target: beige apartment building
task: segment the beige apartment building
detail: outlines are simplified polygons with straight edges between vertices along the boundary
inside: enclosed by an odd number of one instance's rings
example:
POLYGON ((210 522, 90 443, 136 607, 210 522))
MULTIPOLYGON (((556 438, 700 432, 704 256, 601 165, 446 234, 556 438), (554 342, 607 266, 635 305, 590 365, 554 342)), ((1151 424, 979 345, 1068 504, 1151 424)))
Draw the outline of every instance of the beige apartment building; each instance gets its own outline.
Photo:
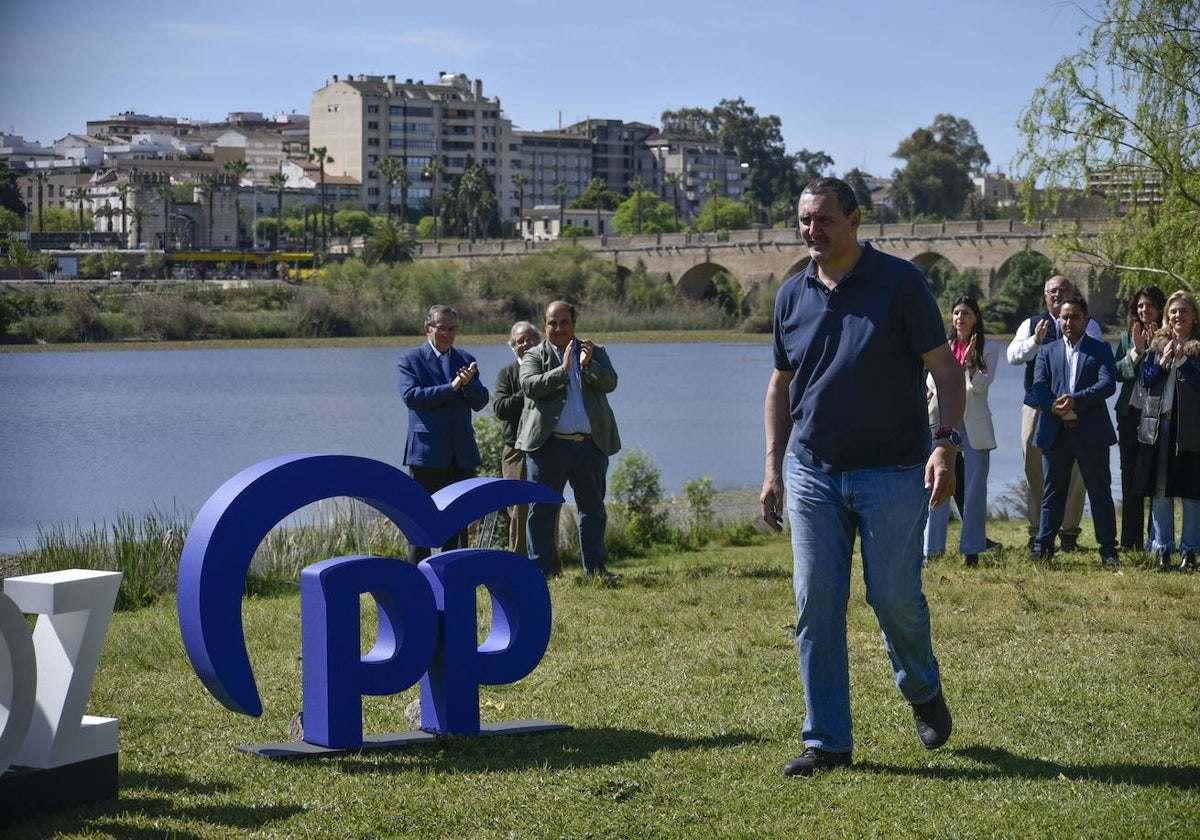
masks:
MULTIPOLYGON (((437 188, 440 193, 454 176, 461 174, 472 162, 484 167, 494 181, 501 219, 517 221, 517 201, 511 179, 519 150, 510 121, 503 116, 499 98, 484 98, 481 80, 470 82, 464 74, 441 74, 434 84, 409 79, 398 83, 394 75, 337 77, 312 94, 310 120, 310 152, 324 147, 327 158, 326 173, 346 176, 362 183, 362 200, 370 211, 385 206, 387 184, 375 168, 381 160, 389 157, 401 162, 408 177, 406 204, 426 214, 435 183, 429 165, 438 161, 437 188)), ((400 185, 392 187, 392 206, 400 206, 400 185)))

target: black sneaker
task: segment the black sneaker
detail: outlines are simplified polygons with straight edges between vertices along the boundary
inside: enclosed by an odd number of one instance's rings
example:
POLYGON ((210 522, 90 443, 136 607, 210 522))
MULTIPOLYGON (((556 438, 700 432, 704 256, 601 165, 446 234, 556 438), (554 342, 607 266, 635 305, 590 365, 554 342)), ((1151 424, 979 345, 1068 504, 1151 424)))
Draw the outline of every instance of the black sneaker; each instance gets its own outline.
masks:
POLYGON ((852 765, 852 751, 838 752, 833 752, 810 746, 806 748, 800 756, 788 762, 783 771, 784 776, 811 776, 817 773, 852 765))
POLYGON ((1171 559, 1171 553, 1169 549, 1165 547, 1160 547, 1155 550, 1156 568, 1156 572, 1170 572, 1174 570, 1171 559))
POLYGON ((912 704, 918 739, 926 749, 936 749, 944 745, 951 735, 953 724, 951 713, 945 702, 941 687, 932 699, 923 703, 912 704))
POLYGON ((1179 567, 1179 571, 1184 572, 1195 572, 1197 569, 1197 555, 1196 551, 1192 550, 1184 552, 1181 563, 1179 567))

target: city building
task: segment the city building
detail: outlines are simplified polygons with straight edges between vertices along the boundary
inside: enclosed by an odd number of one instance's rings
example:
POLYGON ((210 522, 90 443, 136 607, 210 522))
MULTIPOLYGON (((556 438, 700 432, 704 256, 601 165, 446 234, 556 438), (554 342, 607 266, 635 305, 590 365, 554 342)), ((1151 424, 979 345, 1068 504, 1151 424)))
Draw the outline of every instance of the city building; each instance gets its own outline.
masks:
POLYGON ((648 181, 648 187, 655 190, 663 201, 673 206, 684 223, 695 219, 714 194, 733 201, 743 201, 749 185, 749 171, 736 156, 721 152, 716 141, 693 136, 657 133, 645 139, 645 144, 654 162, 654 171, 657 175, 653 182, 648 181))
MULTIPOLYGON (((362 200, 370 211, 382 209, 387 203, 388 182, 376 168, 385 157, 398 161, 407 177, 406 204, 428 215, 435 186, 440 194, 455 176, 461 175, 471 164, 478 164, 491 176, 502 219, 516 220, 517 204, 511 180, 513 159, 505 157, 515 144, 511 121, 503 116, 499 98, 484 98, 482 80, 471 83, 465 75, 442 73, 434 84, 408 79, 399 84, 394 76, 333 76, 333 81, 313 93, 311 101, 310 150, 325 149, 327 177, 330 173, 351 178, 362 184, 362 200)), ((392 206, 400 206, 401 185, 392 185, 392 206)))
POLYGON ((655 160, 646 143, 647 139, 658 132, 658 128, 639 122, 626 123, 617 119, 589 119, 562 128, 562 133, 588 138, 592 144, 592 176, 603 179, 607 189, 625 195, 629 195, 631 178, 641 176, 648 189, 657 189, 659 178, 655 160))
POLYGON ((517 191, 519 200, 523 192, 523 207, 527 209, 539 205, 552 205, 557 208, 560 198, 568 206, 586 192, 593 177, 593 143, 590 138, 558 131, 515 131, 514 136, 519 153, 514 166, 515 173, 523 176, 525 183, 517 191))

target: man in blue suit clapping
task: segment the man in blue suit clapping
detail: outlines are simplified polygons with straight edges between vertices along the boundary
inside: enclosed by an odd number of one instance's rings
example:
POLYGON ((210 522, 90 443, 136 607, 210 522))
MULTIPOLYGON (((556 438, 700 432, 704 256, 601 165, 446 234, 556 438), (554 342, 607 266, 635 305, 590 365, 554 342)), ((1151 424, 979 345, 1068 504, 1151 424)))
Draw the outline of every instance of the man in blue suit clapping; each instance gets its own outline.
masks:
POLYGON ((1063 520, 1072 467, 1077 463, 1090 503, 1102 564, 1107 568, 1118 568, 1115 507, 1112 497, 1109 448, 1118 441, 1105 400, 1116 392, 1116 372, 1112 350, 1107 342, 1087 335, 1088 307, 1083 297, 1070 296, 1062 303, 1058 317, 1063 340, 1043 344, 1037 356, 1033 388, 1040 412, 1034 443, 1042 450, 1045 477, 1039 529, 1030 559, 1051 559, 1055 539, 1063 520))
MULTIPOLYGON (((449 306, 435 305, 429 309, 424 326, 427 341, 399 359, 399 386, 408 414, 408 427, 403 464, 409 466, 411 476, 430 494, 460 480, 474 477, 481 460, 472 425, 472 411, 480 411, 489 403, 488 391, 478 377, 477 362, 472 355, 453 347, 458 328, 458 312, 449 306)), ((443 550, 467 547, 467 532, 465 528, 443 546, 443 550)), ((418 563, 432 552, 426 546, 412 546, 409 553, 409 562, 418 563)))

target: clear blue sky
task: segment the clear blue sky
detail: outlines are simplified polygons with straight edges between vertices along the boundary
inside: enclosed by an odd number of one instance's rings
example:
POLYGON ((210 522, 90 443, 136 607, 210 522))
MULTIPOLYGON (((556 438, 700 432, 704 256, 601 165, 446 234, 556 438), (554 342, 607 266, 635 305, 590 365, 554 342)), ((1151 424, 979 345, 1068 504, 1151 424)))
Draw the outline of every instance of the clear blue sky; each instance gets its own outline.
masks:
POLYGON ((855 166, 887 176, 899 162, 890 155, 902 139, 943 112, 971 120, 996 169, 1011 172, 1010 161, 1022 142, 1014 124, 1031 95, 1059 59, 1077 50, 1079 29, 1100 0, 867 0, 842 2, 781 0, 548 3, 529 0, 437 2, 275 2, 215 0, 197 5, 141 0, 98 3, 93 0, 0 0, 6 37, 0 55, 0 130, 47 144, 121 111, 219 121, 230 111, 308 112, 311 94, 335 75, 385 75, 433 81, 442 70, 482 80, 486 97, 499 96, 504 114, 521 130, 547 130, 592 116, 659 124, 662 110, 714 106, 722 99, 742 97, 761 115, 779 115, 788 151, 822 150, 834 158, 837 175, 855 166))

